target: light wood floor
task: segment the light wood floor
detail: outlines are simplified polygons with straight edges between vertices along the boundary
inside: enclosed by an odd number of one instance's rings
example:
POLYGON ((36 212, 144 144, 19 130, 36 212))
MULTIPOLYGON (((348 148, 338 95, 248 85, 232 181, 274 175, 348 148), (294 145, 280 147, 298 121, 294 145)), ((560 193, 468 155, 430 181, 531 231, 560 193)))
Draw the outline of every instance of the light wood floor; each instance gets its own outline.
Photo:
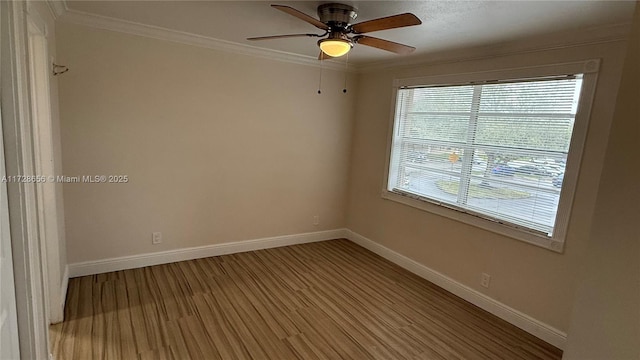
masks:
POLYGON ((346 240, 323 242, 209 258, 70 279, 64 322, 51 327, 55 359, 357 359, 560 359, 561 351, 362 248, 346 240))

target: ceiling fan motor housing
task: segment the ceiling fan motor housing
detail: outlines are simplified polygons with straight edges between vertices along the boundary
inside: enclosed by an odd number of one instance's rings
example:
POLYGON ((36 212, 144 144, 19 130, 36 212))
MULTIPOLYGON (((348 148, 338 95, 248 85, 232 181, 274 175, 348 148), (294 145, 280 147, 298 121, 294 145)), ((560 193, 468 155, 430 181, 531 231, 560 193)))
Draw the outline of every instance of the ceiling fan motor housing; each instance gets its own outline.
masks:
POLYGON ((318 6, 317 12, 321 22, 325 23, 331 28, 332 32, 336 30, 344 31, 357 17, 356 8, 348 5, 336 3, 331 3, 318 6))

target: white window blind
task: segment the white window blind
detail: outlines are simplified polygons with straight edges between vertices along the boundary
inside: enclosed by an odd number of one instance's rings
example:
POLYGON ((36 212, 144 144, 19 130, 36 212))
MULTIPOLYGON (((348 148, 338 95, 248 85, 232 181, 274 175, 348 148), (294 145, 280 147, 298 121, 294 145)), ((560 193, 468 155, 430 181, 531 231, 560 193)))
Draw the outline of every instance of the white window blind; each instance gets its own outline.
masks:
POLYGON ((402 88, 398 90, 393 141, 390 159, 388 186, 389 191, 432 202, 490 220, 506 224, 549 237, 553 234, 582 82, 582 74, 559 77, 464 85, 402 88))

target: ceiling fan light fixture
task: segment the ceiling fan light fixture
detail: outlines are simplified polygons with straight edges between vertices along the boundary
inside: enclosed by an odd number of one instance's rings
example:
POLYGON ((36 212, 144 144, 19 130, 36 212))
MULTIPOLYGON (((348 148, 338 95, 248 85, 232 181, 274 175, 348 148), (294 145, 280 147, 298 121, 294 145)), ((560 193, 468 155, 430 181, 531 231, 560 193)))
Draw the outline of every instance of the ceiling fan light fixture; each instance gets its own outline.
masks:
POLYGON ((337 3, 320 4, 317 9, 318 19, 286 5, 271 4, 271 7, 304 21, 325 32, 321 34, 308 33, 304 34, 290 34, 254 37, 247 38, 247 40, 264 40, 299 37, 327 38, 319 40, 317 44, 321 50, 318 60, 343 56, 348 53, 355 44, 367 46, 399 54, 408 54, 414 51, 414 47, 362 34, 378 31, 420 25, 422 21, 412 13, 406 13, 383 17, 353 24, 358 15, 355 7, 349 5, 337 3))
POLYGON ((354 44, 351 41, 343 39, 335 39, 329 38, 327 39, 319 40, 318 44, 323 53, 331 57, 340 57, 346 54, 350 51, 354 44))

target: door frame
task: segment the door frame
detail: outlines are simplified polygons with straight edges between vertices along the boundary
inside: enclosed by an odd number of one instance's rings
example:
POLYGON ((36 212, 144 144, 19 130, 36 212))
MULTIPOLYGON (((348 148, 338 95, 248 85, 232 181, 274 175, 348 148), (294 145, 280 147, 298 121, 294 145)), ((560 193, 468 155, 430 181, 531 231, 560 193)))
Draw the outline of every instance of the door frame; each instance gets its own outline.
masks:
MULTIPOLYGON (((35 184, 24 182, 12 182, 7 184, 9 207, 9 219, 11 236, 18 321, 18 332, 21 357, 27 359, 45 359, 49 358, 48 343, 48 320, 45 313, 44 286, 42 271, 41 249, 37 205, 37 192, 35 184)), ((0 72, 2 87, 3 133, 5 148, 5 163, 7 176, 35 175, 32 117, 30 103, 28 65, 27 11, 25 2, 2 1, 0 5, 6 12, 9 32, 2 34, 9 39, 2 41, 2 53, 6 53, 0 72)))
POLYGON ((60 260, 60 242, 58 224, 57 196, 54 182, 48 179, 55 179, 55 174, 52 121, 50 98, 50 85, 49 78, 53 61, 50 61, 47 38, 49 30, 46 23, 36 9, 27 2, 28 58, 33 137, 35 173, 46 177, 48 181, 36 183, 36 192, 39 224, 43 279, 44 283, 45 311, 50 323, 57 323, 63 321, 64 294, 62 294, 62 276, 60 260))
MULTIPOLYGON (((12 249, 10 228, 9 223, 9 207, 8 203, 6 182, 0 183, 0 272, 2 272, 0 279, 2 294, 0 294, 0 337, 0 356, 11 358, 19 358, 20 354, 18 332, 16 299, 12 249)), ((3 114, 1 102, 0 103, 0 173, 4 180, 6 173, 3 135, 1 126, 3 114)), ((0 4, 0 36, 8 27, 8 9, 0 4)), ((6 50, 7 37, 3 36, 1 41, 3 45, 0 48, 0 68, 4 68, 2 64, 9 58, 4 53, 6 50)))

